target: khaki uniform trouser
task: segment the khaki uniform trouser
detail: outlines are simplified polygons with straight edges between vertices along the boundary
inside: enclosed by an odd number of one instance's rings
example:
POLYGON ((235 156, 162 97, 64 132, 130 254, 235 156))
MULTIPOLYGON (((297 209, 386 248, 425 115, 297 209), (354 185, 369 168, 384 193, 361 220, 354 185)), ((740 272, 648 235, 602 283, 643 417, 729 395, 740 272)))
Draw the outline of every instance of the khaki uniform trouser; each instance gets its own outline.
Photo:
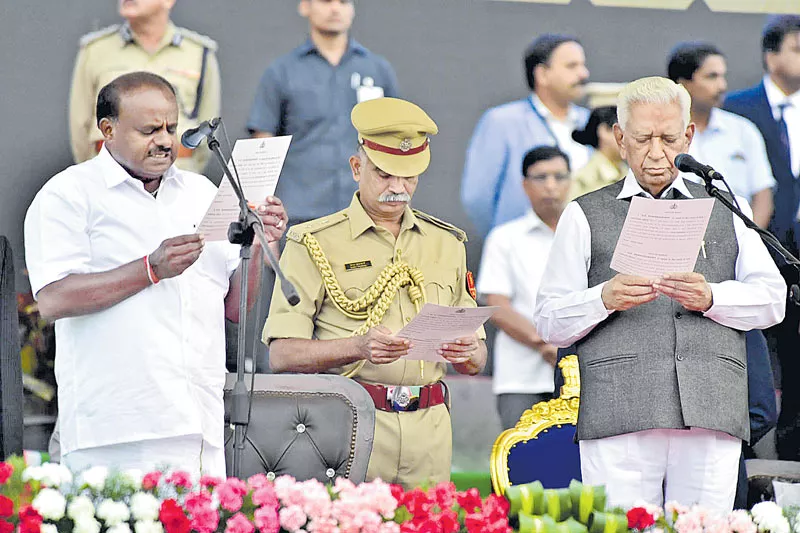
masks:
POLYGON ((379 478, 386 482, 402 485, 407 490, 425 484, 433 484, 450 479, 452 448, 452 430, 449 410, 443 403, 432 407, 411 412, 395 412, 376 411, 375 435, 373 447, 367 473, 367 481, 379 478))

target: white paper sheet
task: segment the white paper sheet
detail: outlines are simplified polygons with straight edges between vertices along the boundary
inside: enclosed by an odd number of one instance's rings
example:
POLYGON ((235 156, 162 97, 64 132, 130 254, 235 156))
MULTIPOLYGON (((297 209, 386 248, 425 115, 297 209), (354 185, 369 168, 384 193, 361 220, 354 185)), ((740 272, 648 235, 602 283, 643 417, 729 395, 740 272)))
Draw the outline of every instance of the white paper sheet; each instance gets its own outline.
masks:
POLYGON ((417 316, 395 335, 411 340, 413 345, 405 359, 438 362, 448 362, 436 352, 441 344, 474 334, 491 316, 498 307, 486 307, 468 308, 443 306, 427 303, 423 307, 417 316))
POLYGON ((692 272, 699 254, 704 245, 704 237, 714 203, 714 198, 674 200, 656 199, 632 197, 631 204, 610 264, 611 268, 621 273, 649 277, 658 277, 671 272, 692 272))
MULTIPOLYGON (((266 197, 274 194, 290 143, 292 136, 283 136, 268 138, 240 139, 236 141, 232 154, 245 197, 249 201, 255 204, 261 203, 266 197)), ((227 177, 223 176, 215 198, 197 229, 209 241, 227 240, 227 231, 230 223, 238 220, 239 214, 238 200, 227 177)), ((229 160, 229 167, 233 173, 233 165, 229 160)))

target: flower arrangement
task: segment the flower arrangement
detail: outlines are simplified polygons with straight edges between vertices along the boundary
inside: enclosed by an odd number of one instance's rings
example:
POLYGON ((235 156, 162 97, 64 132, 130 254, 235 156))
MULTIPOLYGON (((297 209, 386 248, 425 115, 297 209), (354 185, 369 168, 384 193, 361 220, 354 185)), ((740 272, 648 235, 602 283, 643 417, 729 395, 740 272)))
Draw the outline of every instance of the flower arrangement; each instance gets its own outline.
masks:
POLYGON ((195 482, 187 472, 175 471, 142 473, 137 471, 114 472, 102 467, 94 467, 75 475, 63 466, 49 463, 27 467, 21 457, 0 464, 0 533, 54 533, 72 531, 76 533, 253 533, 257 530, 261 533, 396 533, 413 532, 436 533, 510 533, 507 516, 508 504, 504 498, 492 495, 484 501, 476 489, 458 493, 453 483, 442 483, 428 490, 416 489, 406 492, 400 487, 377 480, 357 485, 340 478, 330 486, 314 480, 298 481, 286 475, 271 481, 261 473, 245 480, 204 476, 195 482))
POLYGON ((749 512, 744 510, 735 510, 725 515, 717 514, 699 506, 686 507, 675 502, 667 502, 663 512, 659 508, 643 504, 634 507, 627 512, 630 530, 638 532, 651 531, 655 533, 789 533, 800 531, 800 525, 797 514, 783 509, 773 502, 762 502, 755 505, 749 512))

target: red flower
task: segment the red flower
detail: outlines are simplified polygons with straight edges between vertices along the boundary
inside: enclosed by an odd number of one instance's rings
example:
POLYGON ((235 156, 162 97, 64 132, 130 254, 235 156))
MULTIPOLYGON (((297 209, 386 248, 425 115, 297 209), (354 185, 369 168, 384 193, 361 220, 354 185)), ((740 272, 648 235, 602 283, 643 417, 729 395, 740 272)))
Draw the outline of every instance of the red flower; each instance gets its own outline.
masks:
POLYGON ((439 531, 442 533, 458 533, 460 526, 456 512, 450 509, 449 508, 436 517, 439 525, 439 531))
POLYGON ((391 493, 392 495, 398 503, 400 506, 404 500, 405 492, 402 486, 395 484, 391 484, 390 487, 391 493))
POLYGON ((468 533, 483 533, 485 530, 485 520, 483 516, 479 511, 474 513, 469 513, 465 516, 464 523, 467 529, 468 533))
POLYGON ((158 471, 148 472, 143 478, 142 483, 142 488, 145 490, 153 490, 157 486, 162 474, 158 471))
POLYGON ((443 482, 435 485, 434 491, 436 502, 440 509, 444 510, 446 509, 450 509, 455 501, 456 491, 456 485, 452 482, 443 482))
POLYGON ((440 533, 439 524, 431 518, 425 517, 420 517, 412 520, 401 525, 401 533, 440 533))
POLYGON ((4 520, 0 520, 0 533, 13 533, 15 528, 16 527, 12 524, 4 520))
POLYGON ((162 523, 167 533, 188 533, 190 530, 190 521, 181 507, 174 499, 168 499, 163 501, 159 513, 159 519, 162 523))
POLYGON ((42 517, 31 505, 26 505, 20 508, 19 516, 20 520, 19 529, 20 533, 40 533, 40 527, 43 521, 42 517))
POLYGON ((13 516, 14 509, 14 505, 12 500, 6 496, 0 495, 0 517, 4 517, 4 518, 13 516))
POLYGON ((5 484, 12 475, 14 470, 12 465, 6 462, 0 462, 0 484, 5 484))
POLYGON ((425 518, 429 513, 434 503, 429 497, 428 494, 419 488, 416 488, 411 491, 406 493, 403 499, 402 503, 415 519, 418 518, 425 518))
POLYGON ((479 492, 477 488, 469 488, 466 492, 458 493, 456 495, 456 499, 459 505, 468 513, 472 513, 477 510, 480 510, 482 505, 482 500, 479 492))
POLYGON ((643 530, 655 524, 654 518, 644 507, 634 507, 627 512, 628 524, 629 529, 643 530))
POLYGON ((507 519, 509 508, 509 501, 504 497, 499 496, 495 494, 491 494, 487 498, 483 505, 483 515, 493 520, 503 519, 507 519))

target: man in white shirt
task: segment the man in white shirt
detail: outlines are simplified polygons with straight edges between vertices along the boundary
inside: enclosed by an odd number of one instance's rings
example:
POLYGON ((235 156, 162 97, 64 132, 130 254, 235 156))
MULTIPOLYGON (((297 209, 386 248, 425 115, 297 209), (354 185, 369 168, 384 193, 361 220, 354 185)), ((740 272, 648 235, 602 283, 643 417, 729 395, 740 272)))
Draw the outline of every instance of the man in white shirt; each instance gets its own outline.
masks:
POLYGON ((631 169, 625 179, 583 196, 568 205, 559 223, 537 298, 534 322, 542 339, 562 348, 576 342, 581 374, 581 401, 577 430, 584 483, 607 485, 609 505, 630 506, 640 499, 659 506, 669 499, 687 505, 696 503, 717 511, 730 511, 733 503, 742 440, 749 438, 747 375, 744 330, 768 327, 783 320, 787 287, 757 233, 748 229, 719 202, 715 202, 694 271, 669 273, 657 278, 618 274, 609 265, 633 196, 679 201, 707 196, 701 186, 684 180, 674 165, 674 156, 688 149, 695 131, 690 121, 690 97, 683 87, 665 78, 650 77, 629 83, 618 96, 618 118, 615 133, 621 153, 631 169))
MULTIPOLYGON (((691 96, 691 120, 695 125, 696 131, 688 153, 701 162, 711 166, 725 177, 734 194, 745 198, 752 208, 754 221, 763 228, 767 228, 773 212, 772 190, 776 183, 768 160, 763 137, 752 122, 733 113, 720 109, 727 86, 726 76, 727 70, 725 57, 714 44, 701 42, 686 42, 675 45, 668 59, 667 74, 671 80, 684 86, 691 96)), ((698 183, 703 184, 700 178, 691 174, 687 178, 698 183)))
POLYGON ((524 216, 496 227, 489 234, 484 245, 477 287, 484 304, 500 308, 490 319, 500 330, 495 340, 493 354, 493 390, 497 400, 497 408, 504 430, 513 427, 524 411, 536 403, 550 399, 554 390, 553 371, 557 348, 543 341, 533 324, 533 314, 535 299, 556 226, 566 204, 571 185, 570 168, 566 154, 554 146, 539 146, 526 153, 522 163, 523 187, 532 208, 524 216))
MULTIPOLYGON (((165 464, 192 472, 225 475, 222 394, 225 376, 224 318, 238 322, 239 294, 238 247, 222 242, 206 242, 195 231, 217 190, 204 176, 176 169, 178 108, 174 88, 164 79, 152 73, 136 72, 119 77, 101 89, 97 102, 98 127, 104 136, 104 147, 94 159, 65 169, 46 183, 29 208, 25 222, 26 257, 32 289, 43 317, 55 321, 57 346, 56 364, 63 463, 77 471, 96 465, 147 470, 165 464)), ((279 199, 271 197, 257 208, 270 242, 281 238, 287 218, 279 199)), ((260 282, 261 248, 255 244, 247 298, 251 300, 260 282)))

